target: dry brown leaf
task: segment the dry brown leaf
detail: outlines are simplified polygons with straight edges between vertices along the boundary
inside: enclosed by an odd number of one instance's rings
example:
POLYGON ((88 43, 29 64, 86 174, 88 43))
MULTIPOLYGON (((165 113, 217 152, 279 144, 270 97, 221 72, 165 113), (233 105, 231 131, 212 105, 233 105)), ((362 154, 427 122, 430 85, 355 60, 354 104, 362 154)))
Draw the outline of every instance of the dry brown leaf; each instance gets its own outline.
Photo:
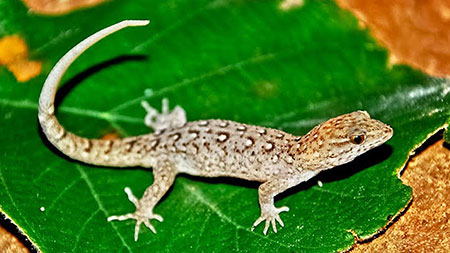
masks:
POLYGON ((354 15, 370 29, 374 37, 376 38, 390 50, 390 64, 401 63, 406 63, 422 70, 430 75, 441 76, 450 76, 450 1, 442 0, 431 0, 427 1, 409 0, 388 1, 388 0, 371 1, 361 0, 337 0, 339 5, 352 11, 354 15))
POLYGON ((383 234, 379 237, 370 242, 357 245, 353 252, 450 252, 450 183, 450 149, 444 146, 442 139, 427 148, 409 162, 401 178, 404 183, 412 187, 413 191, 413 202, 406 212, 383 234))
POLYGON ((30 251, 15 237, 7 231, 2 227, 0 225, 0 252, 5 253, 25 253, 30 251))

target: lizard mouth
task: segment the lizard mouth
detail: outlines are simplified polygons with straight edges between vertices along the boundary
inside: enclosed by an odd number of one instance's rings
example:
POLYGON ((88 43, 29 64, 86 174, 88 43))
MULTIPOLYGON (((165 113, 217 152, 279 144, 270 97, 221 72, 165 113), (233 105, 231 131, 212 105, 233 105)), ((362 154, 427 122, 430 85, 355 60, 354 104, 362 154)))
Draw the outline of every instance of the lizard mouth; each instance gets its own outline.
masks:
POLYGON ((386 125, 385 126, 384 134, 386 135, 385 140, 386 141, 392 138, 394 130, 393 132, 393 130, 390 126, 386 125))

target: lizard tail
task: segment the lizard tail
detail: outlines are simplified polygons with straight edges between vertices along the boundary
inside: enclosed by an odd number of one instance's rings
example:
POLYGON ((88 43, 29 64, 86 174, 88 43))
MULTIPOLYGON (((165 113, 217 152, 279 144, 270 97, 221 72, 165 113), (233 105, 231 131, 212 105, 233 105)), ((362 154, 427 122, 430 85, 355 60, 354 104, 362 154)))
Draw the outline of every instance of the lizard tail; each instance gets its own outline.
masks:
POLYGON ((124 167, 127 166, 137 166, 141 165, 137 155, 131 150, 133 146, 141 137, 131 137, 122 139, 112 140, 89 139, 78 136, 68 131, 59 123, 54 114, 54 102, 57 88, 62 77, 72 62, 86 50, 95 43, 107 36, 117 31, 130 26, 144 26, 148 24, 149 20, 125 20, 101 30, 82 41, 65 54, 57 63, 51 71, 44 84, 39 99, 39 109, 38 116, 41 127, 48 140, 64 154, 74 159, 90 164, 110 166, 111 165, 124 167))

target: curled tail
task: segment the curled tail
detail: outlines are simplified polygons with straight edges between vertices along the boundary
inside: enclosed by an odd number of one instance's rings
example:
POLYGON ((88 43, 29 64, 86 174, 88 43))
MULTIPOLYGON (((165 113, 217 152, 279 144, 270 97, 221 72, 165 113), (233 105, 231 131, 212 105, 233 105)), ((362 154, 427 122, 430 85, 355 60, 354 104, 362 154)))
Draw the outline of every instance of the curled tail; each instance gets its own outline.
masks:
POLYGON ((74 159, 82 161, 90 164, 112 166, 136 166, 141 164, 138 154, 131 151, 134 145, 142 140, 142 137, 133 137, 115 140, 109 140, 89 139, 81 137, 69 132, 59 123, 54 114, 54 102, 57 88, 62 77, 72 62, 86 50, 98 41, 111 34, 126 27, 133 26, 144 26, 148 24, 149 20, 125 20, 101 30, 82 41, 65 54, 57 63, 51 71, 46 80, 42 89, 39 100, 39 109, 38 118, 44 133, 50 142, 62 152, 66 155, 74 159))

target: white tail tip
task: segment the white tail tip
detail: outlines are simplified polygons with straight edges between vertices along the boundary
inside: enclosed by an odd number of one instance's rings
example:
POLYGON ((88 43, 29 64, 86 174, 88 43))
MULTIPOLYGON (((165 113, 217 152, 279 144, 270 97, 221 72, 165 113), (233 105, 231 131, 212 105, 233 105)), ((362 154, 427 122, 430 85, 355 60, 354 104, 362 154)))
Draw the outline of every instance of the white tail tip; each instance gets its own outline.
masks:
POLYGON ((125 20, 120 23, 126 23, 126 26, 145 26, 149 24, 150 22, 150 20, 125 20))

